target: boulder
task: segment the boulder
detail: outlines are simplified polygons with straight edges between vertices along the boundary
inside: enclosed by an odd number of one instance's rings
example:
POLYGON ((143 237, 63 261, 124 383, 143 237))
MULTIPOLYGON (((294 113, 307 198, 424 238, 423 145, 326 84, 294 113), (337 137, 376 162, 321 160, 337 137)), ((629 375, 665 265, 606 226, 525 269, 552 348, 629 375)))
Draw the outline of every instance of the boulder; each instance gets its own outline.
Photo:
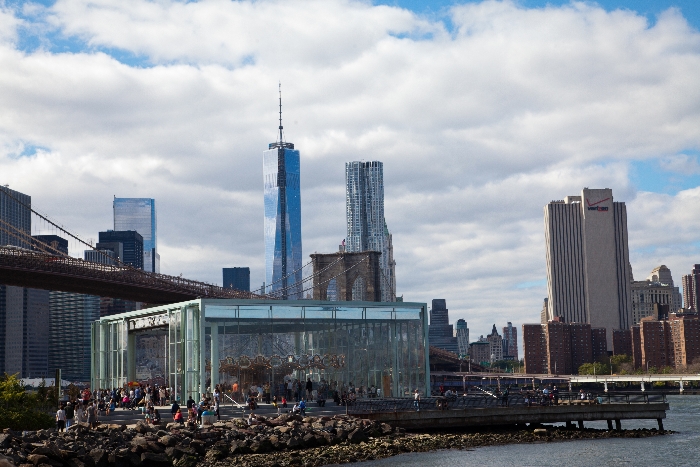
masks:
POLYGON ((142 463, 149 467, 168 467, 172 465, 172 462, 168 458, 166 454, 160 453, 145 452, 141 454, 141 459, 142 463))
POLYGON ((352 443, 354 444, 358 444, 361 442, 369 440, 367 436, 362 430, 358 428, 351 432, 350 432, 347 439, 352 443))
POLYGON ((27 461, 35 466, 37 466, 41 464, 49 464, 50 461, 48 457, 44 455, 40 454, 31 454, 27 456, 27 461))

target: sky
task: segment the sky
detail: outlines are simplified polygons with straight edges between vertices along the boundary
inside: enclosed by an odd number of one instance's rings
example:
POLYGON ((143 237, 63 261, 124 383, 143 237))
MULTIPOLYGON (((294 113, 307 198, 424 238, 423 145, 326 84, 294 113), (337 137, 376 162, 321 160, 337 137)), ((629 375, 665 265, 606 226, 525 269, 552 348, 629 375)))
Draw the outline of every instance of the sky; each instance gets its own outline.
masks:
MULTIPOLYGON (((582 188, 612 188, 615 200, 627 203, 630 256, 635 279, 644 279, 655 266, 667 264, 676 282, 700 260, 700 13, 695 1, 542 2, 538 1, 274 1, 63 0, 40 2, 0 0, 0 183, 32 196, 33 206, 81 237, 95 240, 99 231, 112 228, 112 197, 155 197, 162 273, 221 284, 221 267, 249 266, 254 288, 264 281, 262 151, 276 139, 278 83, 282 83, 285 135, 301 152, 302 225, 304 257, 315 252, 334 252, 345 235, 344 162, 358 160, 384 162, 386 222, 393 235, 398 294, 415 303, 446 298, 451 320, 467 319, 473 340, 497 326, 538 321, 546 286, 543 208, 549 201, 580 193, 582 188)), ((71 254, 81 255, 82 247, 71 242, 71 254)), ((51 232, 37 223, 35 233, 51 232)))

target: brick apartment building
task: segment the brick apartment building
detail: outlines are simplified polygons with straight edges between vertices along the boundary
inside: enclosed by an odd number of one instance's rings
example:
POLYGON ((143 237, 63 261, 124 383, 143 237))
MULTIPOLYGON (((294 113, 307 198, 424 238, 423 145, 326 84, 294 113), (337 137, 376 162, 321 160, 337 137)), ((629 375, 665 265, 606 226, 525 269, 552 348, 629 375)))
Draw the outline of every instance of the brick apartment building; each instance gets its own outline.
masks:
POLYGON ((525 372, 536 374, 569 374, 576 373, 582 364, 594 362, 598 359, 605 359, 607 355, 606 328, 591 328, 590 324, 584 323, 565 323, 559 317, 544 324, 523 324, 523 343, 525 372))
MULTIPOLYGON (((700 359, 700 320, 697 313, 671 313, 667 315, 663 312, 649 317, 643 318, 639 324, 626 331, 617 332, 618 347, 622 347, 628 338, 631 342, 631 354, 635 368, 657 368, 668 367, 682 368, 700 359)), ((625 352, 615 350, 615 354, 621 354, 625 352)))

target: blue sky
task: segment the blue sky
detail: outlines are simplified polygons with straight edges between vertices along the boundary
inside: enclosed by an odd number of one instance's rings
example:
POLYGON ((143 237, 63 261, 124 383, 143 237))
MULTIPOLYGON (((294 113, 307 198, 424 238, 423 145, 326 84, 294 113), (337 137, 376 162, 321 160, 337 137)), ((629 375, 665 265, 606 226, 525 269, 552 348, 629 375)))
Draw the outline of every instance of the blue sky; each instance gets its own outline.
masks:
MULTIPOLYGON (((696 0, 641 0, 631 1, 609 0, 587 3, 595 3, 603 7, 607 10, 624 9, 633 10, 648 17, 651 24, 653 24, 658 14, 672 7, 680 9, 686 18, 696 29, 700 29, 700 2, 696 0)), ((458 3, 468 3, 445 0, 389 0, 374 2, 378 4, 397 5, 421 13, 439 14, 442 10, 458 3)), ((560 5, 569 4, 571 1, 553 0, 549 1, 535 0, 518 0, 518 4, 528 8, 537 8, 549 5, 560 5)))

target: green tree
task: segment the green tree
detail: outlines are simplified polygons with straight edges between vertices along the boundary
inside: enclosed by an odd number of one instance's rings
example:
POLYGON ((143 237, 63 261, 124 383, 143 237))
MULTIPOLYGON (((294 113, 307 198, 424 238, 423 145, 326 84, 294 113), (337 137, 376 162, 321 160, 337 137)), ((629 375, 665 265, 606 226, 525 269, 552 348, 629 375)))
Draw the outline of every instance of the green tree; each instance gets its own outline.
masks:
POLYGON ((610 375, 610 366, 607 364, 599 362, 595 362, 593 363, 586 363, 580 366, 578 370, 578 374, 583 375, 610 375))
POLYGON ((37 395, 27 393, 15 375, 4 374, 0 379, 0 429, 9 428, 16 430, 33 430, 52 427, 54 423, 54 417, 48 414, 42 406, 42 402, 37 395))

